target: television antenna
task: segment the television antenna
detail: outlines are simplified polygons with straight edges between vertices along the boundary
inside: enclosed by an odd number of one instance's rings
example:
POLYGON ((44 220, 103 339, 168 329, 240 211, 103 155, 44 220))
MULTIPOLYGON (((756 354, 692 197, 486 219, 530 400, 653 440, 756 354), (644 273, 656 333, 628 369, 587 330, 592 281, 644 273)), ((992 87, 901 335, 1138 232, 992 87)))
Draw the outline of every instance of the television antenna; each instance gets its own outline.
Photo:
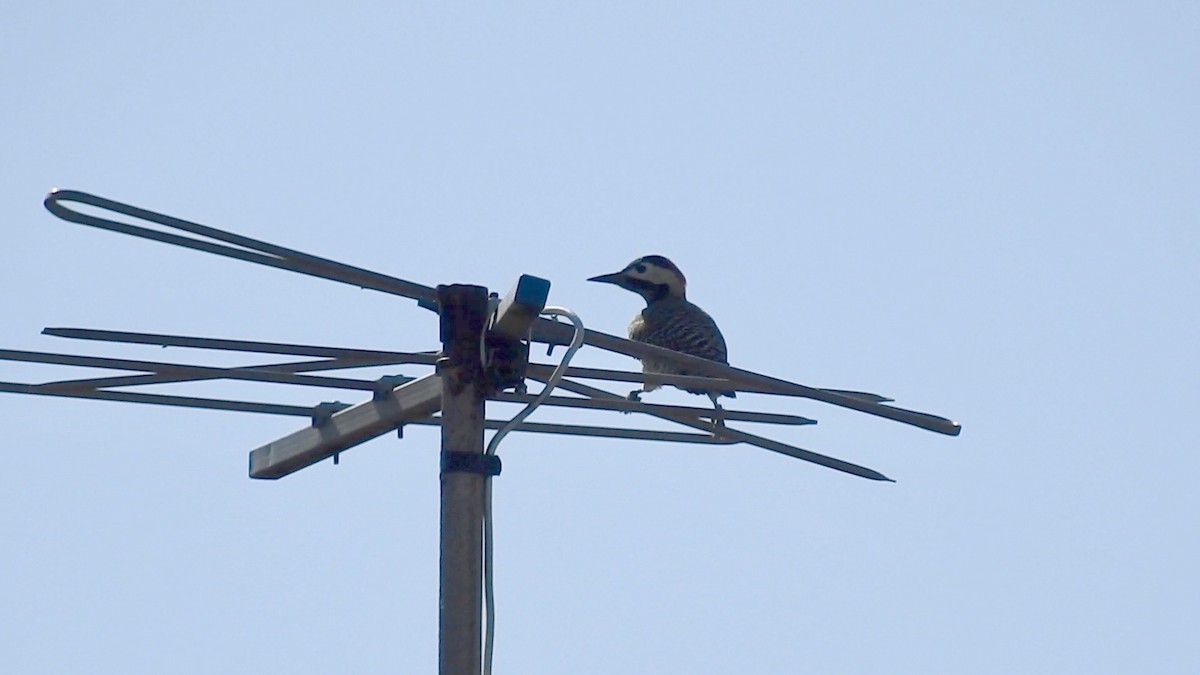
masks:
POLYGON ((743 392, 806 398, 951 436, 960 434, 960 424, 939 416, 888 405, 891 399, 870 393, 811 387, 585 328, 569 310, 545 307, 551 282, 523 274, 503 299, 482 287, 461 284, 431 287, 79 191, 53 189, 43 201, 47 209, 62 220, 405 297, 439 314, 441 351, 409 352, 61 327, 43 329, 45 335, 83 340, 301 359, 230 367, 1 349, 0 360, 109 369, 131 374, 30 383, 0 382, 1 393, 78 398, 303 417, 308 425, 249 452, 249 477, 274 480, 331 457, 336 464, 342 451, 410 424, 442 427, 439 671, 445 675, 490 672, 493 619, 489 577, 487 587, 487 642, 481 645, 484 569, 490 570, 490 480, 501 471, 499 458, 483 445, 484 430, 512 431, 684 443, 752 445, 870 480, 891 481, 875 470, 728 426, 740 422, 803 426, 817 423, 811 418, 785 414, 658 404, 638 402, 581 381, 644 383, 642 372, 568 366, 569 356, 582 345, 637 358, 671 363, 701 376, 652 375, 654 382, 698 390, 743 392), (248 381, 361 391, 371 397, 354 405, 338 402, 302 405, 141 392, 142 386, 214 380, 248 381), (680 431, 523 421, 539 405, 648 415, 693 429, 680 431), (335 371, 399 365, 435 367, 435 372, 417 378, 394 375, 369 380, 331 374, 335 371), (529 362, 529 345, 571 346, 559 366, 529 362), (486 419, 485 401, 523 403, 527 407, 513 420, 486 419), (537 396, 526 393, 526 380, 543 383, 537 396), (545 314, 571 317, 574 326, 554 321, 545 314), (158 225, 156 229, 126 221, 158 225), (572 396, 553 395, 559 389, 572 396))

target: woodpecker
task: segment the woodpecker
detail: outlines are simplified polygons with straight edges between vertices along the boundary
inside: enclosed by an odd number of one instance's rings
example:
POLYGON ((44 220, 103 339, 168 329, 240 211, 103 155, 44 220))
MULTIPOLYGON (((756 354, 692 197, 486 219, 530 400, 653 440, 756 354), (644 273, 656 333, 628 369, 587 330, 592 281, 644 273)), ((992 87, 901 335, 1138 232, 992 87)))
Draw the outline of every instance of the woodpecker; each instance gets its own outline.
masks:
MULTIPOLYGON (((587 280, 613 284, 638 294, 646 301, 647 306, 635 316, 628 329, 630 339, 722 363, 728 364, 726 343, 716 323, 706 312, 686 299, 686 280, 682 272, 668 259, 659 255, 648 255, 633 261, 619 272, 593 277, 587 280)), ((679 375, 701 375, 668 362, 642 359, 643 372, 679 375)), ((685 389, 690 393, 708 395, 717 411, 721 410, 718 400, 719 396, 735 397, 736 393, 685 389)), ((660 385, 647 380, 643 389, 635 390, 628 395, 631 400, 638 400, 641 393, 656 390, 660 385)))

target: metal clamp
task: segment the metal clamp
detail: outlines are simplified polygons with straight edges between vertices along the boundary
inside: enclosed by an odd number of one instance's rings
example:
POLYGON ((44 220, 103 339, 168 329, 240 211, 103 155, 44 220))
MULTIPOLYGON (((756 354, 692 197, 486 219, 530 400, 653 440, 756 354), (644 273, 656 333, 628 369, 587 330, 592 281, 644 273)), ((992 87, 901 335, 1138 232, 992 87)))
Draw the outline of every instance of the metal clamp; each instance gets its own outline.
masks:
POLYGON ((333 402, 323 402, 313 407, 311 416, 312 426, 318 428, 324 427, 331 419, 334 414, 350 406, 345 403, 335 401, 333 402))
POLYGON ((375 381, 372 393, 374 401, 379 401, 387 399, 395 388, 413 380, 414 378, 398 375, 385 375, 375 381))
POLYGON ((499 456, 473 452, 443 451, 441 455, 441 473, 461 472, 474 473, 489 476, 498 476, 501 471, 501 462, 499 456))

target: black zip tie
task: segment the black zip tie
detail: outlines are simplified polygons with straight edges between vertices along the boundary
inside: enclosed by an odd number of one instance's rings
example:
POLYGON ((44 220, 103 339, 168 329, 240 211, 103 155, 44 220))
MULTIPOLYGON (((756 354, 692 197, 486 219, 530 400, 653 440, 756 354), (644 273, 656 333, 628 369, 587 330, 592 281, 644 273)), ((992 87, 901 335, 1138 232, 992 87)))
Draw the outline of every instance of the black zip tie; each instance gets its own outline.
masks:
POLYGON ((460 472, 474 473, 488 476, 498 476, 501 471, 501 462, 499 456, 472 452, 443 451, 441 455, 441 473, 460 472))

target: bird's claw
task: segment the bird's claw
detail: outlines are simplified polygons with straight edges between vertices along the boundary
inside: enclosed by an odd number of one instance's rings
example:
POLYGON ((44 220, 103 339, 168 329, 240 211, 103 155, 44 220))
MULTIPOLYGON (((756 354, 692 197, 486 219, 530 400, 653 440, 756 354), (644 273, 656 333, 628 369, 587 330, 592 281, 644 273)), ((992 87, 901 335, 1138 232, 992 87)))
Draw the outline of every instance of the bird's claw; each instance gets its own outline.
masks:
POLYGON ((710 395, 714 408, 712 418, 712 424, 714 432, 725 427, 724 413, 724 409, 720 404, 715 396, 710 395))
MULTIPOLYGON (((643 390, 633 390, 626 396, 626 400, 636 402, 641 402, 640 396, 643 390)), ((627 415, 632 413, 634 411, 628 410, 623 410, 622 413, 627 415)))

